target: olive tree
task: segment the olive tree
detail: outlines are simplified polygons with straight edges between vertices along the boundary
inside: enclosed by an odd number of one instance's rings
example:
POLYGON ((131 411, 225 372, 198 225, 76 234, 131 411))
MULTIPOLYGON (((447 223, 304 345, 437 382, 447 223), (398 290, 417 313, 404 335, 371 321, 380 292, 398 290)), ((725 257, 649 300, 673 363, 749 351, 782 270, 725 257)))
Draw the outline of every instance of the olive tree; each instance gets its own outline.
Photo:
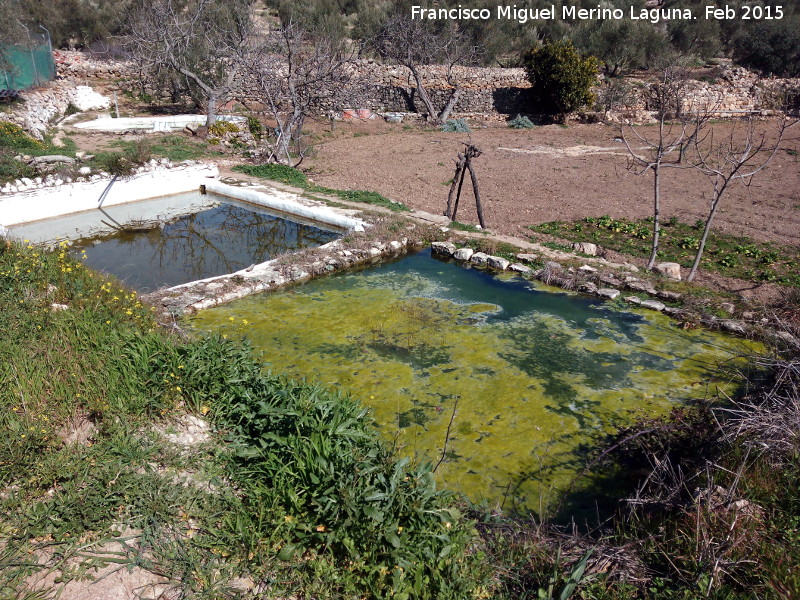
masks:
POLYGON ((456 22, 432 22, 419 19, 411 19, 410 12, 398 11, 388 15, 379 28, 378 33, 366 44, 385 61, 407 67, 413 78, 416 91, 427 112, 427 119, 432 122, 439 123, 446 121, 462 94, 461 82, 456 78, 454 69, 456 65, 473 65, 479 53, 456 22), (440 65, 444 67, 447 82, 451 87, 450 95, 444 105, 436 108, 422 78, 422 67, 429 65, 440 65))
POLYGON ((196 102, 205 105, 208 127, 215 122, 219 105, 230 97, 249 59, 252 49, 253 15, 253 0, 138 0, 129 22, 126 38, 127 46, 144 71, 160 79, 165 72, 182 78, 196 102))

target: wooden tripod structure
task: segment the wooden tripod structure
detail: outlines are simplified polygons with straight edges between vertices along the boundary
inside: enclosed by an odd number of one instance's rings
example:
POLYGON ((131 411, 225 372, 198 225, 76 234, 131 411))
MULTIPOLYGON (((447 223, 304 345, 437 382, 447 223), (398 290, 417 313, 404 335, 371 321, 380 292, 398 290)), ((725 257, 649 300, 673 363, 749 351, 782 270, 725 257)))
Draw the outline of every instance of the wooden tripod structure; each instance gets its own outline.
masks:
POLYGON ((484 219, 482 206, 478 186, 477 177, 473 168, 471 160, 480 156, 483 152, 478 148, 470 143, 465 143, 465 151, 458 154, 458 159, 456 163, 456 169, 449 192, 446 210, 444 214, 453 221, 455 221, 459 202, 466 173, 469 170, 476 204, 478 217, 481 228, 486 228, 484 219))

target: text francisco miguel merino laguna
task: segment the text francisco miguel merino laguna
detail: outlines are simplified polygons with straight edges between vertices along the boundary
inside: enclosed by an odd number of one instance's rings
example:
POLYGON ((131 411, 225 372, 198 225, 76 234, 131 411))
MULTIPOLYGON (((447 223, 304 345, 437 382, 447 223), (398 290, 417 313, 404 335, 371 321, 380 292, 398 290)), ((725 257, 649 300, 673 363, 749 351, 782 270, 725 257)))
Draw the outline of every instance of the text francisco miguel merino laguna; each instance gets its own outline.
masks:
MULTIPOLYGON (((690 8, 636 8, 631 6, 628 13, 619 8, 606 8, 599 5, 595 8, 582 8, 572 5, 561 5, 559 11, 554 4, 546 8, 533 8, 504 5, 498 5, 494 11, 488 8, 472 8, 459 5, 455 8, 431 8, 415 5, 411 7, 411 18, 417 20, 488 20, 494 18, 500 20, 512 20, 524 24, 529 21, 562 19, 567 20, 620 20, 626 18, 654 23, 670 20, 693 20, 698 18, 690 8)), ((738 18, 758 20, 763 19, 781 19, 783 15, 782 7, 751 7, 746 5, 740 8, 745 11, 740 14, 732 7, 704 6, 699 12, 700 18, 722 20, 738 18)))

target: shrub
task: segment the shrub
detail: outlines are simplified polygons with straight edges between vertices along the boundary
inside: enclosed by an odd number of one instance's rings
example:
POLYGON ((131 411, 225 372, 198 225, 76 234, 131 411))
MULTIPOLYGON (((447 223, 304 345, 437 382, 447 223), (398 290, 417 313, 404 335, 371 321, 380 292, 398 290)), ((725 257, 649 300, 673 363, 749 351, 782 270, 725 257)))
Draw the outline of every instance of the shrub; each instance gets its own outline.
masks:
POLYGON ((529 51, 523 58, 523 63, 532 86, 535 110, 547 114, 565 115, 593 103, 594 95, 591 91, 591 86, 595 83, 598 70, 597 60, 593 57, 582 57, 570 42, 548 42, 541 47, 529 51))
POLYGON ((518 114, 515 118, 509 121, 509 127, 516 129, 531 129, 535 126, 527 116, 523 116, 518 114))
POLYGON ((448 119, 442 126, 442 132, 469 133, 470 129, 468 123, 462 118, 457 119, 448 119))
POLYGON ((247 116, 248 129, 255 140, 260 140, 264 137, 265 133, 265 129, 262 123, 256 118, 252 116, 247 116))
POLYGON ((234 123, 229 121, 220 120, 209 126, 209 134, 220 138, 224 137, 228 133, 236 133, 240 131, 238 126, 234 123))

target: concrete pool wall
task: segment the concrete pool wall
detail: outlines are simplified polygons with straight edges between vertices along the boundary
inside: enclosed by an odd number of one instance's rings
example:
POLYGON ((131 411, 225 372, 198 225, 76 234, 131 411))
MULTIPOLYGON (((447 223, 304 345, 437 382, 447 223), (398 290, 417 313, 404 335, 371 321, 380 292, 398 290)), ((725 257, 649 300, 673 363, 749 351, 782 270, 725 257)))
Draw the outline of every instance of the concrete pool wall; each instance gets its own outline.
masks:
MULTIPOLYGON (((119 132, 134 130, 157 132, 166 132, 184 129, 187 125, 196 126, 204 125, 208 118, 204 115, 195 115, 185 114, 156 117, 126 117, 114 118, 108 116, 88 121, 71 124, 76 128, 90 131, 119 132)), ((242 123, 246 123, 247 118, 238 116, 219 115, 216 120, 242 123)))
POLYGON ((111 182, 111 178, 100 178, 90 181, 69 183, 57 186, 31 190, 0 196, 0 226, 4 227, 97 209, 101 196, 106 192, 102 206, 110 206, 195 190, 219 173, 215 165, 182 165, 172 168, 154 170, 111 182))

